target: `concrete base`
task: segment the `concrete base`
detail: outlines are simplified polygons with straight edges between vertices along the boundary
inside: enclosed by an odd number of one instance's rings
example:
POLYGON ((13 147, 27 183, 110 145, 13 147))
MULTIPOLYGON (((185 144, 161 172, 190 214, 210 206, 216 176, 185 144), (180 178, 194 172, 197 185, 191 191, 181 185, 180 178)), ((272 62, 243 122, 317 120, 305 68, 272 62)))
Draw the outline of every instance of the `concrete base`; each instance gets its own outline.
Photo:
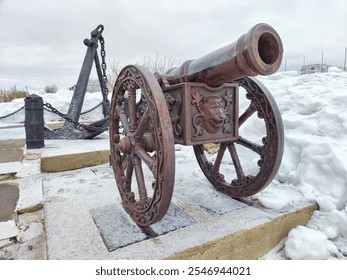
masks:
MULTIPOLYGON (((204 180, 187 181, 187 185, 179 184, 175 189, 172 201, 172 208, 162 222, 145 229, 139 228, 127 215, 121 207, 121 201, 116 187, 112 169, 107 165, 100 166, 65 172, 48 174, 43 184, 45 199, 44 207, 47 238, 48 258, 53 259, 256 259, 261 257, 273 248, 288 234, 289 230, 296 226, 305 224, 310 218, 313 211, 317 209, 316 205, 311 203, 292 187, 284 186, 269 186, 291 195, 293 202, 284 209, 268 209, 263 207, 256 198, 240 201, 235 200, 218 192, 204 180)), ((182 168, 178 168, 177 173, 182 179, 182 172, 188 172, 182 168)))
POLYGON ((58 172, 83 168, 103 164, 109 162, 109 144, 108 139, 100 138, 102 139, 86 140, 45 140, 45 148, 41 152, 41 172, 58 172))
POLYGON ((313 212, 319 208, 315 204, 299 210, 295 212, 284 215, 265 223, 246 230, 239 231, 205 244, 200 245, 182 252, 178 253, 173 256, 169 257, 169 259, 194 259, 198 260, 202 259, 209 260, 207 259, 244 260, 254 260, 263 256, 278 244, 282 239, 286 237, 291 229, 299 225, 305 225, 311 217, 313 212))
POLYGON ((19 225, 23 224, 23 228, 16 236, 22 243, 8 245, 9 240, 5 238, 0 246, 0 257, 11 258, 88 259, 256 259, 263 256, 283 239, 294 226, 306 224, 317 207, 306 199, 292 186, 275 182, 264 191, 270 190, 270 194, 279 192, 291 200, 279 209, 270 209, 263 207, 256 196, 241 200, 235 200, 216 191, 208 182, 193 159, 186 156, 184 149, 177 149, 176 154, 176 182, 170 210, 162 221, 150 227, 140 228, 129 218, 122 208, 112 169, 109 165, 109 145, 107 137, 91 140, 45 140, 45 148, 36 150, 24 150, 24 158, 21 162, 21 170, 17 172, 20 192, 19 200, 15 209, 19 216, 19 225), (26 251, 27 244, 36 244, 29 246, 37 248, 34 254, 26 251), (28 222, 20 219, 35 214, 28 222), (45 237, 41 237, 44 228, 45 237), (19 257, 16 252, 22 252, 19 257), (27 231, 27 224, 31 230, 27 231))

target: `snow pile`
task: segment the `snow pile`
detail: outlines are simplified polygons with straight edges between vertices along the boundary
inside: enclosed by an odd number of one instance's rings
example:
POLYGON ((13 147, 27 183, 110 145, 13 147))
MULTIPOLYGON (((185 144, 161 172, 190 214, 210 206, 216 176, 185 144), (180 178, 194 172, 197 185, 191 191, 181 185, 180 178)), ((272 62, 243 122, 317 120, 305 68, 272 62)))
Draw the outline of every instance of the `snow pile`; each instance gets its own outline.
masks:
MULTIPOLYGON (((55 108, 62 113, 66 115, 73 95, 73 91, 67 90, 62 89, 55 93, 36 92, 34 93, 42 97, 44 104, 49 103, 55 108)), ((102 96, 101 92, 96 92, 94 93, 86 93, 82 109, 82 113, 90 109, 99 104, 102 100, 102 96)), ((0 103, 0 117, 4 116, 13 112, 17 109, 24 105, 24 99, 23 98, 19 99, 15 99, 8 103, 0 103)), ((7 118, 0 119, 0 126, 8 126, 9 124, 13 124, 24 123, 25 117, 25 111, 21 109, 21 111, 7 118)), ((81 121, 99 120, 103 118, 102 109, 101 105, 97 108, 89 113, 81 115, 80 120, 81 121)), ((44 110, 44 119, 46 123, 63 121, 61 117, 56 114, 44 110)))
POLYGON ((298 226, 298 227, 290 231, 286 243, 286 255, 292 259, 303 260, 312 259, 319 260, 323 260, 328 258, 330 253, 336 254, 338 251, 337 247, 329 240, 328 240, 326 235, 320 231, 313 230, 309 228, 302 226, 298 226))
MULTIPOLYGON (((285 209, 292 206, 291 195, 281 191, 281 185, 287 185, 298 190, 311 201, 318 203, 320 210, 315 212, 311 220, 304 226, 299 226, 290 232, 285 242, 285 248, 275 257, 287 259, 347 259, 347 145, 347 81, 347 73, 331 67, 328 73, 311 74, 299 76, 296 71, 279 73, 266 77, 259 77, 260 81, 270 90, 278 105, 282 115, 285 133, 285 145, 282 165, 276 178, 270 186, 255 196, 266 208, 285 209)), ((72 97, 72 92, 65 90, 60 90, 54 94, 42 94, 45 103, 49 102, 61 112, 66 113, 72 97)), ((0 117, 17 109, 24 104, 23 99, 5 103, 0 103, 0 117)), ((87 93, 82 111, 89 109, 101 102, 102 97, 100 93, 87 93)), ((0 126, 24 122, 24 110, 14 116, 0 121, 0 126)), ((82 117, 87 122, 102 119, 101 107, 82 117)), ((60 117, 45 111, 45 122, 59 121, 60 117)), ((186 159, 196 162, 193 149, 184 149, 186 159)), ((192 170, 192 175, 204 178, 200 170, 192 170)), ((178 151, 175 157, 178 166, 182 160, 178 151)), ((189 178, 185 178, 185 184, 189 186, 189 178)))
MULTIPOLYGON (((267 77, 262 77, 261 81, 265 84, 273 95, 281 111, 285 132, 285 147, 283 161, 276 179, 287 184, 291 184, 299 190, 310 200, 318 203, 320 210, 316 211, 306 227, 298 227, 291 231, 285 244, 285 255, 292 259, 316 259, 347 258, 347 149, 345 145, 347 141, 347 73, 333 68, 327 73, 323 73, 297 76, 286 73, 280 73, 267 77)), ((259 200, 263 203, 260 195, 259 200)))

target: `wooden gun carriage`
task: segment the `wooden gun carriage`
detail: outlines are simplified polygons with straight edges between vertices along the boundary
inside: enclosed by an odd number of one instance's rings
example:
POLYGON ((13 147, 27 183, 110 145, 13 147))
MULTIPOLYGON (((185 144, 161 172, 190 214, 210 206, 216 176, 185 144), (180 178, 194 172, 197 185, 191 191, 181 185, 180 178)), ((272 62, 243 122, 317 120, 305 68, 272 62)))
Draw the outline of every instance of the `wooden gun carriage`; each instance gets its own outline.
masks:
POLYGON ((130 65, 122 69, 115 84, 109 113, 111 159, 116 181, 123 203, 124 209, 139 226, 147 226, 161 220, 167 212, 172 197, 175 177, 175 144, 192 146, 198 163, 205 176, 218 191, 235 198, 250 197, 265 188, 273 179, 279 168, 283 152, 283 129, 281 117, 277 105, 268 90, 252 76, 259 75, 268 75, 277 71, 282 61, 283 47, 280 37, 272 27, 266 24, 258 24, 235 42, 198 59, 187 61, 178 68, 171 69, 164 75, 150 73, 144 66, 130 65), (253 138, 246 136, 250 130, 253 138), (257 129, 261 131, 257 134, 252 132, 257 129), (255 135, 259 135, 258 139, 253 139, 255 135))

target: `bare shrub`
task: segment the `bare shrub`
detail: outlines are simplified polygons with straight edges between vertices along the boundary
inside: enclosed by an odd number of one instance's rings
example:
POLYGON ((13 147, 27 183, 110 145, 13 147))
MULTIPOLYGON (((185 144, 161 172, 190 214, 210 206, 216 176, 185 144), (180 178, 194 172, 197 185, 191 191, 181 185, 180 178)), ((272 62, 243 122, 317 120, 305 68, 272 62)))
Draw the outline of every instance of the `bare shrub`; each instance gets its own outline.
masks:
MULTIPOLYGON (((156 73, 163 74, 169 70, 174 67, 177 67, 179 63, 178 62, 176 63, 175 59, 171 57, 168 58, 164 56, 165 57, 160 57, 158 51, 157 51, 155 56, 154 57, 148 56, 143 58, 143 60, 142 65, 148 68, 152 73, 156 73)), ((109 74, 107 76, 107 86, 109 90, 109 91, 113 89, 115 83, 118 76, 120 72, 123 67, 121 67, 119 62, 118 62, 114 60, 112 62, 108 62, 108 68, 111 70, 108 70, 109 74)))
POLYGON ((163 74, 165 73, 172 68, 178 66, 178 61, 176 64, 175 58, 169 57, 163 56, 165 57, 160 57, 158 51, 157 51, 155 56, 153 57, 150 56, 144 57, 142 65, 148 68, 152 73, 156 73, 163 74))
POLYGON ((54 84, 50 85, 45 86, 44 91, 47 93, 56 93, 58 91, 58 87, 54 84))
POLYGON ((121 69, 120 64, 121 63, 117 62, 113 59, 111 63, 109 61, 108 66, 109 69, 111 69, 107 72, 111 72, 107 75, 107 87, 109 91, 112 91, 117 78, 121 69))

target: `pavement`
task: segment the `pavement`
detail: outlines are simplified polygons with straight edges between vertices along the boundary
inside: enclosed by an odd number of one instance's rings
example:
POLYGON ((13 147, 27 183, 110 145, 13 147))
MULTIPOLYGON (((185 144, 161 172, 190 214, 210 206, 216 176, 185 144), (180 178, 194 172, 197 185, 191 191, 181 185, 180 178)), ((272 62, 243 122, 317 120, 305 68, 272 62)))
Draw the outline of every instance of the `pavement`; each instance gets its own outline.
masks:
POLYGON ((276 182, 267 188, 277 189, 292 201, 283 207, 276 209, 265 208, 256 197, 239 200, 235 200, 216 191, 203 176, 194 170, 188 170, 179 159, 182 152, 177 148, 176 180, 173 198, 168 212, 164 219, 151 227, 141 228, 134 223, 123 210, 116 186, 112 169, 109 165, 108 137, 106 133, 93 140, 45 140, 45 148, 29 150, 25 147, 23 128, 0 128, 0 206, 0 259, 200 259, 260 259, 279 244, 292 228, 306 223, 317 208, 316 204, 311 203, 292 187, 276 182), (7 134, 16 139, 5 139, 7 134), (195 176, 187 176, 188 171, 195 176))

